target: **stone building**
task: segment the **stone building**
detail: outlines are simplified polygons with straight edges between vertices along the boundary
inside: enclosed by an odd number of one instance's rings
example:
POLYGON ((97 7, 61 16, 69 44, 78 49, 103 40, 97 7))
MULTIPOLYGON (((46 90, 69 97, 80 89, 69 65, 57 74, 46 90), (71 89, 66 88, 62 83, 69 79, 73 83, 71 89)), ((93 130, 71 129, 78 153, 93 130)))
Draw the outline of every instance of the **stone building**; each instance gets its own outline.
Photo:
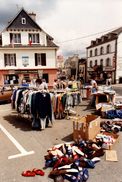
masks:
POLYGON ((90 78, 92 74, 96 74, 98 80, 100 80, 104 82, 108 75, 111 75, 112 81, 112 83, 122 83, 122 27, 119 28, 104 35, 103 35, 95 40, 92 40, 90 46, 87 47, 87 79, 89 79, 90 78))

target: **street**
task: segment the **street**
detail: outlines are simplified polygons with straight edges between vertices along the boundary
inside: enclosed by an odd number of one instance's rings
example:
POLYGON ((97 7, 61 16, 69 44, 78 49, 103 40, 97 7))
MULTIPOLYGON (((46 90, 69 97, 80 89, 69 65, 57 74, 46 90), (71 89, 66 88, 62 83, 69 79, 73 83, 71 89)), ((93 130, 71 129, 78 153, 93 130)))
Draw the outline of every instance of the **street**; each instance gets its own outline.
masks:
MULTIPOLYGON (((0 139, 1 137, 0 146, 0 182, 49 182, 54 181, 48 177, 49 172, 51 168, 44 170, 45 174, 44 176, 37 176, 28 178, 21 176, 22 171, 27 170, 31 170, 35 168, 43 169, 44 165, 44 157, 47 153, 46 152, 48 148, 56 144, 59 144, 63 142, 67 142, 72 141, 73 124, 71 120, 58 120, 54 121, 53 126, 49 125, 49 127, 42 131, 33 131, 31 128, 31 124, 29 119, 25 119, 19 116, 15 111, 11 109, 11 104, 4 104, 0 106, 0 139)), ((105 160, 105 156, 102 157, 100 162, 96 165, 95 169, 89 169, 89 178, 88 182, 122 182, 122 171, 121 173, 122 165, 122 141, 121 143, 122 137, 122 133, 120 133, 120 136, 114 147, 117 152, 118 162, 108 162, 105 160)), ((86 110, 88 103, 85 99, 78 108, 78 112, 82 115, 90 114, 93 110, 86 110)), ((118 95, 122 95, 121 92, 121 87, 115 87, 114 87, 116 91, 118 95)))

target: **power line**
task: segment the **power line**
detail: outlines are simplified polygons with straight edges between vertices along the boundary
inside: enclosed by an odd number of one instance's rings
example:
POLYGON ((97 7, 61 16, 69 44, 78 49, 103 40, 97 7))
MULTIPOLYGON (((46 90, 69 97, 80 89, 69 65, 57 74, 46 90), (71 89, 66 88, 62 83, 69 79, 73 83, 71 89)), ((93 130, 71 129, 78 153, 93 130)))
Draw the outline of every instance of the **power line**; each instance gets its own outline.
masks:
POLYGON ((111 31, 118 28, 117 26, 117 28, 113 28, 105 31, 99 32, 92 34, 87 35, 85 36, 79 37, 72 39, 67 40, 60 42, 56 42, 59 44, 60 43, 64 43, 73 41, 86 38, 97 35, 103 33, 110 31, 111 31))

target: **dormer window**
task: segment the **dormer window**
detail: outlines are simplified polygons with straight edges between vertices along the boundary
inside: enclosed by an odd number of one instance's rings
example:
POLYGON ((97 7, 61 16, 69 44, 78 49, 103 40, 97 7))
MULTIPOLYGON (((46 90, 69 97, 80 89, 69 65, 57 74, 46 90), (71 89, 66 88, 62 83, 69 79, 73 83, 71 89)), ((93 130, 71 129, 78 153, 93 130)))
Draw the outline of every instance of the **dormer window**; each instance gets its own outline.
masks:
POLYGON ((104 42, 104 37, 102 37, 102 42, 104 42))
POLYGON ((22 18, 21 21, 22 24, 26 24, 26 18, 22 18))

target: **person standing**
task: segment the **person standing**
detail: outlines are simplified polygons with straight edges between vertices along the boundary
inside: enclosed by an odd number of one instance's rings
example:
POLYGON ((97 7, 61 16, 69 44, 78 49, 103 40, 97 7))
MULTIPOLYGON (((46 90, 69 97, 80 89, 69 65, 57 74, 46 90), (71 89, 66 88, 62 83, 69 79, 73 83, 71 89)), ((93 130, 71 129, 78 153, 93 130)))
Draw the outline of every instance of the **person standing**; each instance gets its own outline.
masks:
POLYGON ((97 77, 93 76, 91 82, 91 96, 90 105, 94 107, 95 107, 95 103, 96 97, 94 94, 96 91, 97 93, 98 87, 96 80, 96 78, 97 77))
POLYGON ((98 86, 96 80, 96 78, 97 77, 93 76, 91 82, 91 93, 95 93, 98 89, 98 86))
POLYGON ((107 77, 106 81, 106 85, 109 86, 113 83, 112 82, 111 74, 108 74, 107 77))
POLYGON ((55 90, 57 90, 57 79, 54 79, 53 88, 55 90))
POLYGON ((42 89, 47 90, 48 88, 48 86, 45 79, 42 79, 42 84, 41 85, 42 89))

